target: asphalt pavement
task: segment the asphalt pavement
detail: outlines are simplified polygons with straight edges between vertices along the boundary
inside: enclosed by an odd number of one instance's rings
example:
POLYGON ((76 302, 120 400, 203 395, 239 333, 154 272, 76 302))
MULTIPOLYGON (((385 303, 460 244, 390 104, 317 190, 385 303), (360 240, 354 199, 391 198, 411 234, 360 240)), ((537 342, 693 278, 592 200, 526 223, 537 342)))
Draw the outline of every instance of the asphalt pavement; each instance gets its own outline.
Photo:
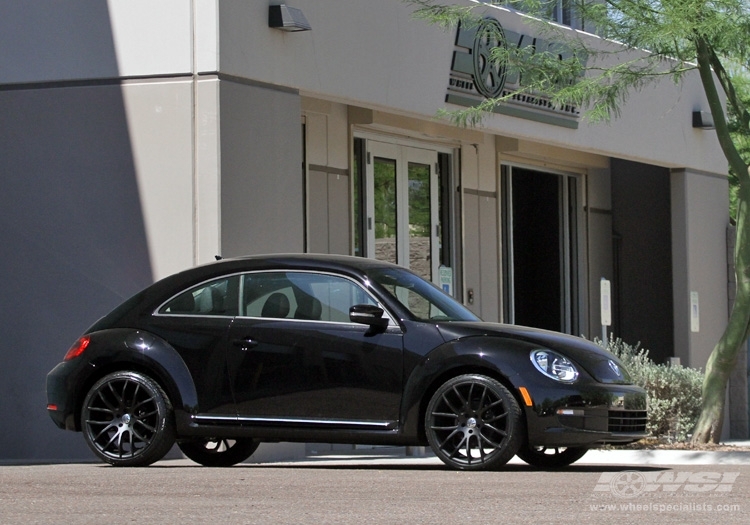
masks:
POLYGON ((552 471, 537 470, 514 458, 504 469, 492 472, 461 472, 448 469, 427 450, 423 456, 407 456, 402 449, 360 451, 359 455, 310 457, 297 461, 270 463, 246 463, 230 468, 204 468, 186 459, 167 459, 145 468, 114 468, 98 462, 70 464, 24 465, 0 465, 0 524, 128 524, 132 523, 203 524, 452 524, 554 524, 597 525, 605 523, 747 525, 750 521, 750 447, 740 443, 736 451, 593 450, 567 469, 552 471))

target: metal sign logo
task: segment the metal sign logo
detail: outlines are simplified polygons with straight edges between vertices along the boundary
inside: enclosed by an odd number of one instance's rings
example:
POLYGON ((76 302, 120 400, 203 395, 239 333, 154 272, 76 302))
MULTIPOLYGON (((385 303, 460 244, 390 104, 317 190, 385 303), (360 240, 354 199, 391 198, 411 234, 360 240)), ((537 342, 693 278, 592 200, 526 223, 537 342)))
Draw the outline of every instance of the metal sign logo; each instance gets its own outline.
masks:
POLYGON ((503 28, 497 20, 488 18, 483 21, 477 29, 473 47, 473 77, 477 91, 488 98, 494 98, 501 95, 505 84, 506 70, 505 65, 491 60, 490 55, 494 48, 506 46, 503 28))
POLYGON ((491 59, 492 50, 500 46, 507 49, 512 46, 522 48, 531 46, 536 52, 545 51, 552 51, 562 58, 570 56, 571 51, 560 45, 537 38, 504 29, 499 21, 493 18, 485 18, 478 26, 466 28, 458 26, 446 98, 446 102, 468 107, 476 106, 485 98, 510 97, 505 102, 495 107, 494 112, 574 129, 578 127, 579 109, 571 106, 556 107, 551 103, 550 99, 542 94, 517 93, 522 83, 518 73, 510 73, 504 63, 491 59))

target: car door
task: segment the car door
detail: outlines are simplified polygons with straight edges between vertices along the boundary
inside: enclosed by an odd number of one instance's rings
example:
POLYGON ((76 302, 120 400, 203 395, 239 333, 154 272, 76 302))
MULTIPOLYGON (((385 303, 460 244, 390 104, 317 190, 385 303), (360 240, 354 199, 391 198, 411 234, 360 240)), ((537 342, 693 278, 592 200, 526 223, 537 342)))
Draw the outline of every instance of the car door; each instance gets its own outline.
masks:
POLYGON ((348 278, 327 273, 298 271, 252 272, 244 276, 241 288, 244 299, 241 314, 234 321, 229 334, 228 369, 240 421, 247 424, 258 423, 267 424, 297 422, 325 428, 343 425, 367 428, 394 428, 398 421, 402 383, 402 332, 395 324, 384 330, 373 330, 369 326, 349 321, 349 308, 355 304, 379 304, 359 283, 348 278))

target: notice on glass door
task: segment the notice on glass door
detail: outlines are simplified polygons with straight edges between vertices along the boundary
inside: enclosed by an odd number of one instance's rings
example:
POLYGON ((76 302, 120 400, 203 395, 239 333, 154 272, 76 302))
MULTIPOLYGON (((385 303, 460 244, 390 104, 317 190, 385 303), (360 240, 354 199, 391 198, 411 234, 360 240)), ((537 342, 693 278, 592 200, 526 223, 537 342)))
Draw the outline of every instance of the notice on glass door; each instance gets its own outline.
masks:
POLYGON ((453 295, 453 276, 452 267, 440 266, 439 271, 439 285, 442 290, 447 294, 451 296, 453 295))

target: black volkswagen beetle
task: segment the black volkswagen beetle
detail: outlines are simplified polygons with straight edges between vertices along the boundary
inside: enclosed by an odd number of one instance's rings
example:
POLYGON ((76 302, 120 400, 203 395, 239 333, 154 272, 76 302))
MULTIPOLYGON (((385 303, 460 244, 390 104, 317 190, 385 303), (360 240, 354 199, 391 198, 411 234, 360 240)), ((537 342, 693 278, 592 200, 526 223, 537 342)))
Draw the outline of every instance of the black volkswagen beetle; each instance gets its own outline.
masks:
POLYGON ((529 464, 547 468, 569 465, 598 443, 628 443, 646 436, 646 392, 633 384, 617 358, 596 345, 576 337, 522 327, 483 322, 451 297, 402 267, 370 259, 343 256, 275 255, 220 260, 167 277, 132 297, 96 323, 72 347, 47 377, 48 412, 58 427, 81 432, 96 456, 115 466, 146 466, 162 458, 175 442, 187 457, 205 466, 229 466, 248 459, 261 442, 288 441, 410 446, 428 445, 443 462, 456 469, 473 470, 498 468, 516 455, 529 464))

